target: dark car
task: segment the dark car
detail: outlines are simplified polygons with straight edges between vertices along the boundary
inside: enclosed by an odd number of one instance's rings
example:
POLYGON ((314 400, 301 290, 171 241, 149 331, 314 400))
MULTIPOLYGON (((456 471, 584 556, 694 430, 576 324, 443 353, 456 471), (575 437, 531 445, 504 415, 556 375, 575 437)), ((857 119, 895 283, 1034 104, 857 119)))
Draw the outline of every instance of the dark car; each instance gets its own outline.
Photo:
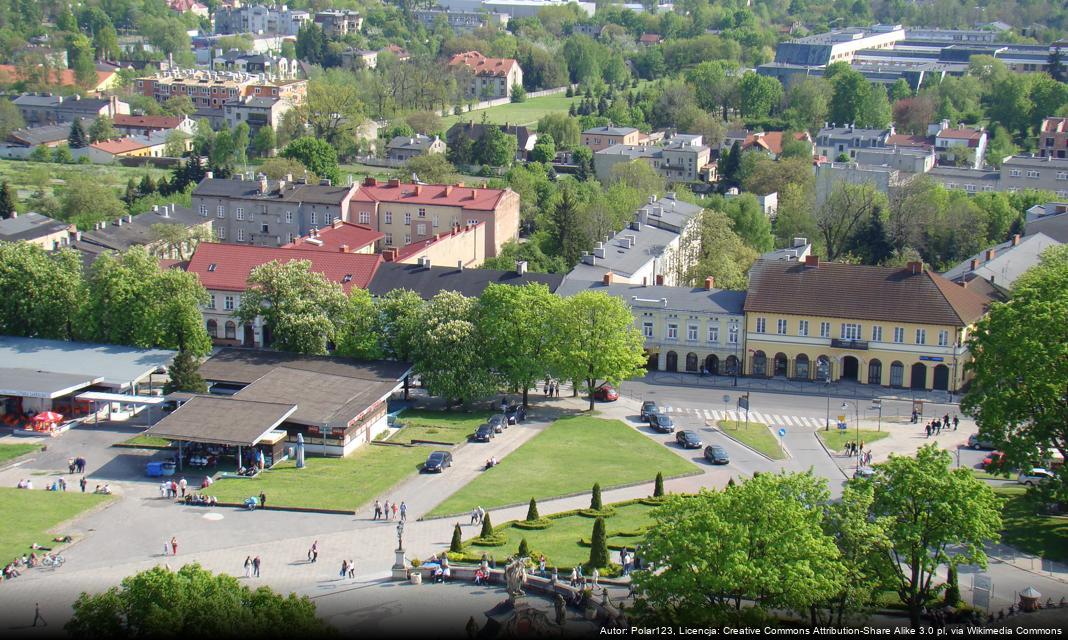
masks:
POLYGON ((508 425, 508 418, 503 414, 495 414, 488 420, 488 424, 493 428, 496 433, 501 433, 508 425))
POLYGON ((674 424, 670 417, 666 415, 657 413, 659 414, 654 414, 648 418, 649 425, 656 430, 663 433, 669 433, 674 432, 675 429, 674 424))
POLYGON ((723 447, 716 445, 709 445, 704 450, 704 458, 712 464, 728 464, 730 460, 726 451, 723 447))
POLYGON ((508 406, 505 412, 505 415, 509 424, 516 424, 525 420, 525 414, 526 416, 525 408, 520 404, 513 404, 508 406))
POLYGON ((447 468, 451 466, 452 458, 451 453, 444 451, 434 451, 429 456, 422 469, 427 472, 434 472, 441 473, 447 468))
POLYGON ((659 407, 655 401, 644 401, 641 407, 640 416, 641 420, 648 420, 649 416, 659 413, 659 407))
POLYGON ((996 445, 990 440, 977 434, 973 434, 968 437, 967 446, 976 450, 991 450, 996 449, 996 445))
POLYGON ((678 431, 676 435, 676 441, 679 446, 688 449, 697 449, 702 447, 703 443, 695 432, 688 430, 678 431))
POLYGON ((605 383, 596 388, 594 392, 594 399, 602 401, 615 401, 619 399, 619 395, 617 390, 612 385, 605 383))
POLYGON ((479 442, 488 442, 495 437, 495 428, 487 422, 486 424, 480 425, 474 434, 473 439, 479 442))

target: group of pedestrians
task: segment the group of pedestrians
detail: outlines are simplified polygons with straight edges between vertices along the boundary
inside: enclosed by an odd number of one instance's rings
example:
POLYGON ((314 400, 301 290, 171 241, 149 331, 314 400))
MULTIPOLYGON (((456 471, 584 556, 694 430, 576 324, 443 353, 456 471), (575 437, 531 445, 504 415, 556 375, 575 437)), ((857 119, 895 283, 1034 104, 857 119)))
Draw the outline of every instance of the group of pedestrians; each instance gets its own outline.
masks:
POLYGON ((640 559, 637 554, 637 548, 632 551, 625 547, 620 550, 620 564, 622 568, 622 576, 628 576, 632 571, 640 569, 640 559))
POLYGON ((341 568, 339 574, 342 579, 348 578, 353 580, 355 577, 355 565, 353 560, 342 560, 341 568))
POLYGON ((86 461, 84 458, 79 456, 80 457, 72 457, 68 458, 68 470, 69 474, 84 474, 86 466, 86 461))
POLYGON ((244 562, 245 578, 249 578, 253 577, 260 578, 261 559, 258 555, 254 557, 248 555, 244 562))
POLYGON ((398 519, 402 522, 406 521, 406 513, 407 509, 406 504, 403 500, 399 504, 395 502, 391 504, 387 499, 383 502, 376 500, 373 507, 373 520, 391 520, 398 519))
POLYGON ((864 449, 864 441, 850 441, 845 444, 844 450, 847 457, 857 457, 859 465, 870 465, 872 460, 872 451, 864 449))
POLYGON ((560 382, 546 377, 543 388, 544 393, 546 397, 551 397, 560 398, 560 382))
POLYGON ((486 512, 480 505, 471 510, 471 515, 470 524, 474 525, 476 524, 480 524, 483 522, 486 512))
POLYGON ((929 438, 933 435, 940 435, 942 431, 957 430, 959 425, 959 416, 954 415, 951 420, 948 413, 941 418, 935 418, 930 422, 925 425, 926 437, 929 438))

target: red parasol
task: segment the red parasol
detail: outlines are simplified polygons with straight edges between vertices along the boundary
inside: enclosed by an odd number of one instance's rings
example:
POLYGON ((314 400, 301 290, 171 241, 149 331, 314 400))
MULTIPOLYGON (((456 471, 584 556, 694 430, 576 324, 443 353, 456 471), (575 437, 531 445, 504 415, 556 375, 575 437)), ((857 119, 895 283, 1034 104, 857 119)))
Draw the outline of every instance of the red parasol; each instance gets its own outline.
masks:
POLYGON ((48 411, 37 414, 33 419, 34 422, 55 423, 61 422, 63 419, 62 415, 51 411, 48 411))

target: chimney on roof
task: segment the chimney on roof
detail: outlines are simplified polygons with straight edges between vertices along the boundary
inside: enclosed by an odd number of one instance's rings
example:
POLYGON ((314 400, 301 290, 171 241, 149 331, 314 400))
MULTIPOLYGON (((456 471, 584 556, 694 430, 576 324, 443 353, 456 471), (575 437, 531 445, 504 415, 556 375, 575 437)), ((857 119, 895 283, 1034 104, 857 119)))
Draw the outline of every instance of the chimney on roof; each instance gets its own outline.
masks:
POLYGON ((399 179, 393 178, 394 179, 389 179, 388 184, 389 187, 399 187, 400 183, 399 179))
POLYGON ((382 254, 383 260, 387 262, 391 262, 395 260, 397 252, 397 248, 388 248, 384 250, 383 249, 382 254))
POLYGON ((526 274, 528 270, 528 262, 526 261, 520 260, 516 262, 516 273, 521 276, 526 274))
POLYGON ((457 270, 462 271, 463 271, 464 266, 463 265, 463 260, 461 259, 462 260, 457 260, 457 270))
POLYGON ((446 185, 444 188, 444 194, 447 198, 451 193, 453 188, 454 187, 450 185, 446 185))
POLYGON ((918 274, 924 272, 924 264, 920 261, 913 261, 907 263, 907 267, 909 271, 913 274, 918 274))
POLYGON ((319 185, 322 186, 332 186, 332 180, 327 178, 323 178, 322 180, 321 178, 319 185))
POLYGON ((82 232, 80 231, 76 231, 74 235, 75 237, 75 241, 79 243, 82 239, 82 232))
POLYGON ((996 248, 991 248, 985 251, 985 260, 990 261, 996 257, 996 248))
POLYGON ((1020 242, 1021 238, 1020 234, 1014 234, 1014 235, 1012 239, 1012 246, 1018 246, 1020 242))
POLYGON ((364 186, 377 186, 378 182, 376 178, 370 176, 365 178, 364 182, 364 186))
POLYGON ((417 196, 421 195, 422 189, 422 185, 421 185, 416 184, 414 188, 414 194, 417 196))
POLYGON ((342 253, 348 253, 350 248, 348 244, 343 244, 339 246, 339 252, 342 253))
POLYGON ((815 255, 810 255, 805 257, 805 266, 807 267, 818 268, 820 263, 819 256, 815 255))
POLYGON ((430 258, 429 257, 425 257, 424 259, 423 257, 423 265, 425 269, 430 270, 432 266, 432 262, 430 258))
POLYGON ((610 270, 603 275, 603 285, 611 285, 613 282, 613 274, 610 270))
POLYGON ((133 218, 132 214, 127 214, 124 216, 125 222, 130 223, 132 223, 132 218, 133 218))
POLYGON ((663 286, 665 281, 665 278, 663 274, 659 274, 655 276, 655 284, 658 286, 663 286))
POLYGON ((715 281, 714 276, 709 276, 705 278, 705 290, 710 290, 714 289, 715 281))
POLYGON ((121 215, 120 217, 116 219, 115 224, 117 226, 121 227, 123 224, 123 218, 121 215))
POLYGON ((972 258, 970 264, 970 270, 974 271, 978 269, 980 262, 978 258, 972 258))
POLYGON ((463 188, 465 185, 465 183, 461 181, 462 182, 457 182, 455 186, 458 188, 463 188))

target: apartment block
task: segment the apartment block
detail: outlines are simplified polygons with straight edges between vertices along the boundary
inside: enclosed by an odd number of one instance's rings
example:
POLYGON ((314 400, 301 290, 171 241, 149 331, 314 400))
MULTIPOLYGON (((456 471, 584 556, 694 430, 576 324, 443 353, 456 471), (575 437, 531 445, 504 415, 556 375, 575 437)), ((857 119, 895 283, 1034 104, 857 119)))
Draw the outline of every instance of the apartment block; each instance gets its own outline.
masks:
POLYGON ((479 100, 506 98, 511 96, 513 86, 521 86, 523 82, 523 73, 518 61, 510 58, 488 58, 476 50, 456 54, 449 60, 449 66, 454 69, 465 69, 471 73, 461 76, 464 83, 464 94, 469 98, 479 100))

